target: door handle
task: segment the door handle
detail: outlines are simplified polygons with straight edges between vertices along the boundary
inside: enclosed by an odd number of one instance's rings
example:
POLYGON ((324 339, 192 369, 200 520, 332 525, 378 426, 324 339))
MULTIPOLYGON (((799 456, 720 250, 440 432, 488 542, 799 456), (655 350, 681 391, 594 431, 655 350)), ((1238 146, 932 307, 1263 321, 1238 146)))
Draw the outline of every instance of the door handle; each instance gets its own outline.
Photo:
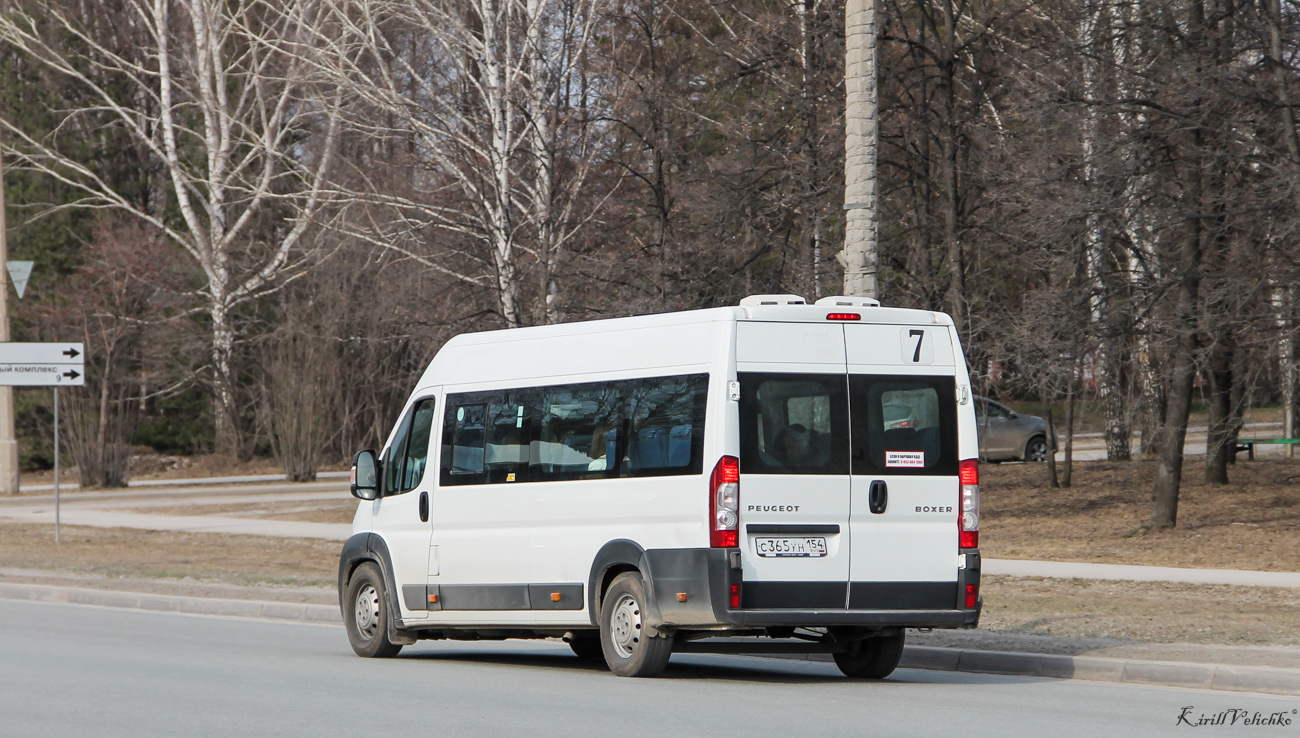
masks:
POLYGON ((421 522, 427 523, 429 519, 429 501, 427 491, 425 491, 420 493, 419 502, 419 514, 421 522))
POLYGON ((876 514, 881 514, 885 512, 888 502, 888 494, 887 485, 884 480, 873 480, 870 485, 869 490, 869 508, 871 513, 876 514))

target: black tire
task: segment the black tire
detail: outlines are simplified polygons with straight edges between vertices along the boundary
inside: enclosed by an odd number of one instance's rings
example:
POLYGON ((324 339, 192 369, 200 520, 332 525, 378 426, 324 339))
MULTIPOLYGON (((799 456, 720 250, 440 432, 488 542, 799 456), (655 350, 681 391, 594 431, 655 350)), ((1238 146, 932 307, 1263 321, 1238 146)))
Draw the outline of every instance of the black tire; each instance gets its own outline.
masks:
POLYGON ((896 668, 901 658, 905 640, 905 631, 900 629, 895 635, 873 637, 852 642, 848 651, 833 654, 835 662, 840 669, 848 678, 882 679, 890 675, 896 668))
POLYGON ((600 637, 592 636, 590 637, 575 637, 569 641, 569 645, 574 654, 580 659, 585 662, 604 662, 604 655, 600 637))
POLYGON ((1048 445, 1045 438, 1041 436, 1035 436, 1026 444, 1024 459, 1031 462, 1046 462, 1048 458, 1048 445))
POLYGON ((606 663, 615 675, 631 677, 653 677, 662 672, 671 657, 672 638, 663 636, 647 637, 643 629, 643 617, 646 600, 644 584, 639 572, 625 572, 617 576, 608 589, 601 604, 600 627, 600 642, 606 663))
POLYGON ((351 647, 357 655, 369 658, 387 658, 397 655, 403 646, 389 642, 389 614, 384 583, 381 571, 372 561, 361 564, 354 572, 349 582, 344 603, 344 618, 351 647))

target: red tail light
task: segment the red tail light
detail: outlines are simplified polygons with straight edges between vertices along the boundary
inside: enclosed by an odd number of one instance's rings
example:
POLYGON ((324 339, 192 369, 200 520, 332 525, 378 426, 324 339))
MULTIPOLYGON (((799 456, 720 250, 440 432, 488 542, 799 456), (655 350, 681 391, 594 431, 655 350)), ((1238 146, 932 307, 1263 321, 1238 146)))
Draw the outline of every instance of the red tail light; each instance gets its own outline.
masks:
POLYGON ((740 596, 740 585, 736 584, 730 585, 729 609, 738 609, 741 607, 740 596))
POLYGON ((966 584, 965 589, 964 608, 976 608, 978 592, 978 586, 974 584, 966 584))
POLYGON ((859 313, 849 313, 840 312, 836 313, 829 313, 826 320, 843 321, 857 321, 861 319, 859 313))
POLYGON ((739 466, 738 458, 731 456, 723 456, 718 461, 711 475, 710 489, 711 547, 720 548, 738 547, 738 524, 739 466))
POLYGON ((959 498, 959 548, 978 548, 979 535, 980 500, 978 462, 975 458, 960 461, 959 470, 960 487, 959 498))

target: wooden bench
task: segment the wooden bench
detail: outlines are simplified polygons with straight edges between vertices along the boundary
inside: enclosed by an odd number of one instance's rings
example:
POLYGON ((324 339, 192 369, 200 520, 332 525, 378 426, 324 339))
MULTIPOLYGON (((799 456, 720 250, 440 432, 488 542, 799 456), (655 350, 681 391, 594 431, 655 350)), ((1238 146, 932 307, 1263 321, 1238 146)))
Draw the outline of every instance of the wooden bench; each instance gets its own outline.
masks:
POLYGON ((1285 445, 1300 444, 1300 438, 1271 438, 1269 439, 1239 439, 1236 448, 1237 452, 1245 451, 1249 460, 1254 460, 1254 449, 1256 444, 1281 444, 1285 445))

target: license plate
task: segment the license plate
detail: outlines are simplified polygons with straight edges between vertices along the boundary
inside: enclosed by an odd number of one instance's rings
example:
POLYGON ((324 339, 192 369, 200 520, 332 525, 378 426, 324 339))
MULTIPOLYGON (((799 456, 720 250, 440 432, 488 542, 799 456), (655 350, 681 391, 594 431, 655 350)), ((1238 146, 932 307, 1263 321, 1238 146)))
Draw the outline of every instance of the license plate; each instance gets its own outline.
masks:
POLYGON ((826 537, 757 537, 755 541, 756 551, 760 557, 825 557, 827 553, 826 537))

